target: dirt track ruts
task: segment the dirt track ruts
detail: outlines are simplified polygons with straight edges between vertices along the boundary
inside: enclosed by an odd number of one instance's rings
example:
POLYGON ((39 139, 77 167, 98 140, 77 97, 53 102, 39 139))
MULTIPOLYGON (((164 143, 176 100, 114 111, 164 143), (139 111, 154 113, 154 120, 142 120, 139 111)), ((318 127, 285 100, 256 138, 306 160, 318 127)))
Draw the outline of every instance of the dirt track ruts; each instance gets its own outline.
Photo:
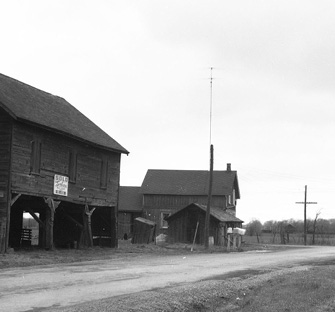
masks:
POLYGON ((168 255, 164 256, 146 255, 133 258, 125 258, 110 260, 104 260, 67 264, 40 266, 0 270, 0 311, 26 311, 40 308, 57 307, 65 307, 94 300, 135 293, 153 289, 186 284, 241 270, 263 270, 269 268, 285 268, 300 263, 335 258, 335 247, 300 247, 272 252, 260 252, 256 251, 212 254, 194 254, 187 252, 181 255, 168 255))

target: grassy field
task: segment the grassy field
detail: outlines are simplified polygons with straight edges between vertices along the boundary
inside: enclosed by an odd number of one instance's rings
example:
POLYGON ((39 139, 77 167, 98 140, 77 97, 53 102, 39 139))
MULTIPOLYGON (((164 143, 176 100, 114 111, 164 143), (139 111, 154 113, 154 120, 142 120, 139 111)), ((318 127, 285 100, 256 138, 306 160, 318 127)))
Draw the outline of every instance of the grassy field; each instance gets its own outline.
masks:
MULTIPOLYGON (((274 235, 270 233, 262 233, 259 237, 255 236, 244 236, 243 239, 246 243, 255 244, 253 243, 268 244, 281 244, 281 239, 278 233, 274 238, 274 235)), ((315 245, 335 246, 335 234, 315 234, 315 245)), ((304 235, 301 233, 294 233, 289 235, 289 240, 288 244, 297 245, 304 245, 304 235)), ((312 234, 307 234, 307 245, 312 245, 312 234)))

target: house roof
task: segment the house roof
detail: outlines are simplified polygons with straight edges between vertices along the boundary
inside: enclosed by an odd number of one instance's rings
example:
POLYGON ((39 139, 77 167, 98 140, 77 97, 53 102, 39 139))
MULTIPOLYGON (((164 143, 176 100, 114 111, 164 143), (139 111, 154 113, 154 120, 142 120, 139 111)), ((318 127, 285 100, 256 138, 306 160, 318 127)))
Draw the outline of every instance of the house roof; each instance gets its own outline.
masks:
POLYGON ((118 210, 121 212, 133 211, 131 212, 138 211, 138 212, 142 211, 142 194, 138 192, 140 191, 140 187, 124 186, 120 186, 119 195, 119 205, 118 210))
MULTIPOLYGON (((231 222, 242 223, 245 221, 243 221, 231 214, 225 211, 221 208, 215 207, 211 207, 210 210, 210 215, 216 219, 221 222, 231 222)), ((184 210, 186 210, 192 207, 196 207, 205 212, 206 212, 208 206, 196 203, 193 203, 180 210, 166 218, 167 222, 168 221, 175 218, 184 210)))
POLYGON ((128 151, 85 116, 63 98, 51 94, 4 75, 0 74, 0 106, 16 120, 26 122, 51 130, 100 147, 122 153, 128 154, 128 151))
MULTIPOLYGON (((146 194, 175 195, 207 195, 209 186, 209 171, 195 170, 155 170, 152 169, 148 170, 141 187, 141 193, 146 194)), ((213 171, 213 178, 212 195, 226 195, 231 193, 234 187, 236 191, 236 198, 240 198, 237 175, 236 171, 227 170, 229 171, 213 171)))

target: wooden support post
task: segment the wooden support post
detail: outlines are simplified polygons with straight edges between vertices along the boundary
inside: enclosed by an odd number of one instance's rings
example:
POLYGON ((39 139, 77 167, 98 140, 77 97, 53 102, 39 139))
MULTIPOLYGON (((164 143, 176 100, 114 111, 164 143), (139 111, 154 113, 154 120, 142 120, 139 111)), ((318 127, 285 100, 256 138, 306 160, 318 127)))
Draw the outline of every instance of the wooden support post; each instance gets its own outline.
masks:
POLYGON ((236 249, 236 234, 233 234, 233 249, 236 249))
POLYGON ((84 236, 85 236, 84 240, 87 244, 88 247, 93 247, 93 240, 91 224, 91 217, 96 208, 93 208, 90 212, 88 205, 89 204, 85 204, 85 208, 83 217, 84 227, 84 236))
POLYGON ((45 243, 45 247, 47 250, 51 250, 54 248, 53 237, 54 216, 54 215, 57 208, 60 203, 60 201, 55 201, 50 197, 46 199, 45 200, 46 204, 47 203, 49 209, 46 209, 46 213, 45 230, 45 238, 46 236, 45 243))
POLYGON ((232 235, 228 234, 227 247, 227 251, 230 251, 231 241, 231 236, 232 235))
POLYGON ((193 242, 191 250, 192 253, 193 251, 196 239, 198 229, 199 223, 199 221, 197 221, 197 223, 194 236, 193 242))
POLYGON ((237 240, 237 248, 241 248, 241 244, 242 236, 240 235, 238 235, 237 240))
POLYGON ((224 240, 225 224, 220 222, 219 226, 218 235, 218 246, 224 246, 224 240))

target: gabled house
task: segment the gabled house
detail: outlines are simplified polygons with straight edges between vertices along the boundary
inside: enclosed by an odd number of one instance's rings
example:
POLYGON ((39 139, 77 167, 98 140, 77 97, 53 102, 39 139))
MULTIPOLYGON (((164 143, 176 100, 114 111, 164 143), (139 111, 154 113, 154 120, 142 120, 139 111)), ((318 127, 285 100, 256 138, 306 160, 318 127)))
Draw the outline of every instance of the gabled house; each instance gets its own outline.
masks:
POLYGON ((24 212, 28 213, 39 223, 39 246, 48 249, 58 246, 80 245, 89 246, 93 244, 93 238, 102 237, 107 240, 108 246, 115 247, 117 243, 117 206, 120 172, 120 164, 121 154, 128 154, 127 150, 65 100, 4 75, 0 74, 0 249, 3 253, 10 247, 19 247, 21 241, 22 217, 24 212))
POLYGON ((119 193, 118 218, 118 238, 130 238, 134 231, 134 225, 135 219, 142 216, 142 195, 140 192, 140 187, 124 186, 120 186, 119 193))
MULTIPOLYGON (((193 170, 148 170, 141 187, 140 191, 143 196, 143 215, 144 217, 157 223, 157 228, 159 233, 167 234, 168 224, 166 218, 189 205, 195 203, 207 205, 209 181, 209 171, 193 170)), ((218 208, 227 213, 234 216, 236 215, 236 207, 237 201, 240 197, 239 185, 236 171, 231 170, 231 165, 227 163, 227 170, 223 171, 213 171, 213 182, 211 206, 218 208)))

